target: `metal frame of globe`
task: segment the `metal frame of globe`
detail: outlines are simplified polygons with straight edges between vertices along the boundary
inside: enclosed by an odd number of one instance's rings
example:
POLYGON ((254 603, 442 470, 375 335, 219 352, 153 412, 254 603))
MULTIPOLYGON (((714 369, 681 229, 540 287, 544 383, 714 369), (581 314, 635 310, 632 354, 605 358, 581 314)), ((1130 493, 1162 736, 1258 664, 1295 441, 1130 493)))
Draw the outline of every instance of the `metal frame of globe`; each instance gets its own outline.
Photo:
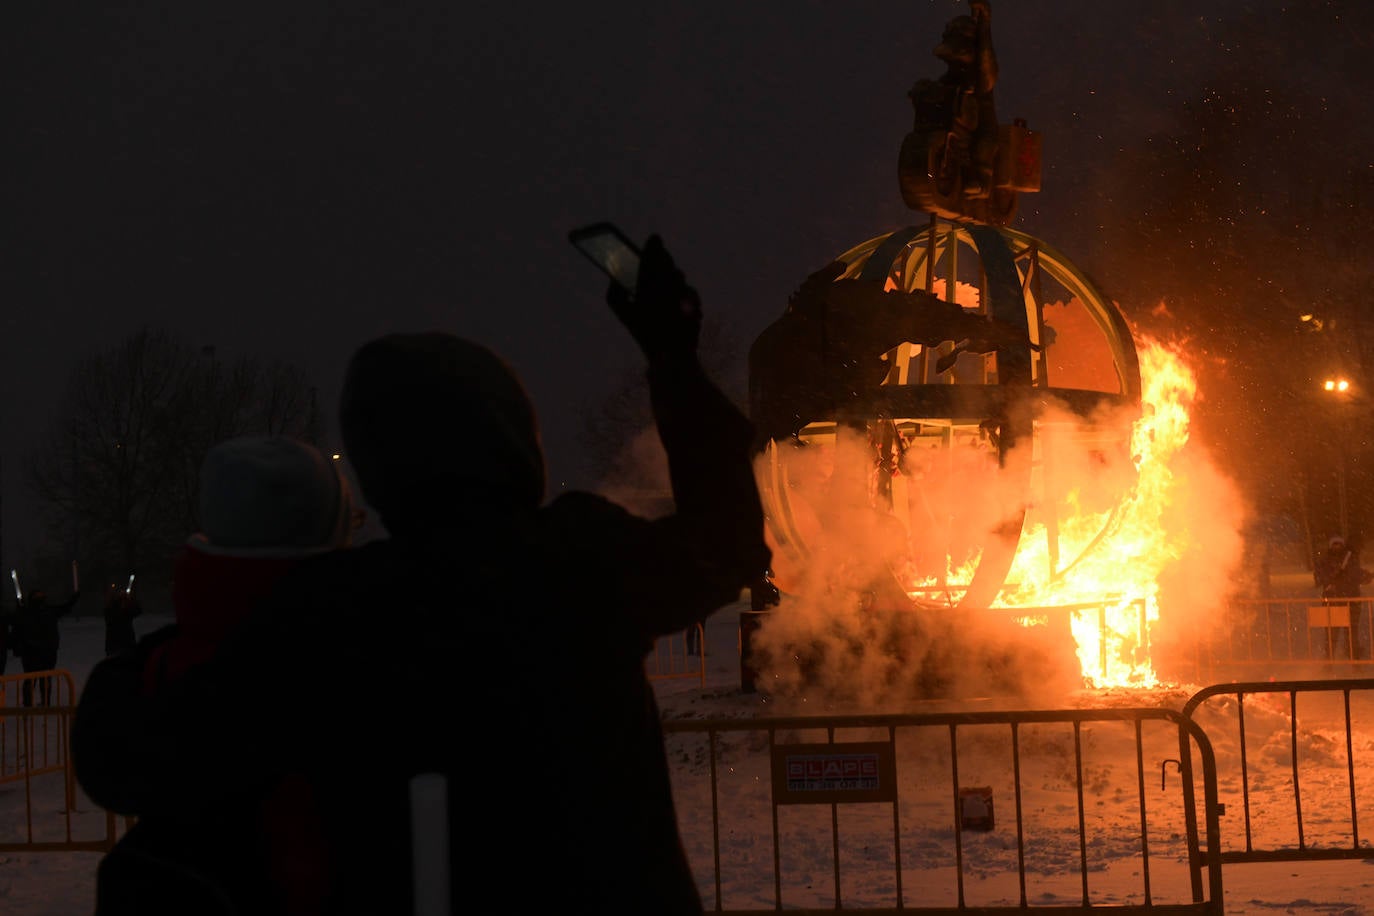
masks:
MULTIPOLYGON (((1064 405, 1086 424, 1105 407, 1127 408, 1119 416, 1138 416, 1142 389, 1135 343, 1122 315, 1087 275, 1051 245, 1015 229, 951 222, 934 216, 926 227, 909 227, 864 241, 836 258, 847 267, 837 279, 859 278, 885 280, 889 289, 932 292, 942 280, 946 301, 968 273, 977 276, 978 312, 1026 328, 1030 345, 987 354, 960 354, 954 368, 942 378, 933 371, 936 360, 955 348, 952 341, 930 349, 906 343, 885 355, 893 366, 881 385, 859 393, 859 410, 874 420, 889 420, 905 432, 936 440, 947 454, 957 442, 983 438, 992 427, 1000 484, 1029 496, 1038 465, 1047 458, 1040 443, 1040 420, 1048 403, 1064 405), (1108 346, 1118 388, 1115 392, 1051 386, 1042 295, 1044 277, 1056 282, 1065 294, 1082 305, 1108 346), (1011 449, 1012 444, 1030 438, 1033 449, 1011 449), (973 375, 973 385, 958 381, 973 375)), ((974 574, 966 586, 941 583, 917 593, 912 603, 980 608, 992 605, 1005 584, 1023 534, 1024 505, 1002 537, 990 537, 982 546, 974 574)), ((811 553, 786 496, 793 488, 776 440, 766 443, 759 482, 770 534, 787 559, 804 567, 811 553)), ((1062 557, 1052 517, 1044 527, 1047 582, 1064 573, 1112 527, 1110 518, 1096 538, 1073 557, 1062 557)), ((818 416, 796 436, 802 442, 834 442, 841 416, 818 416)), ((1129 443, 1130 427, 1097 427, 1093 435, 1104 441, 1129 443)))

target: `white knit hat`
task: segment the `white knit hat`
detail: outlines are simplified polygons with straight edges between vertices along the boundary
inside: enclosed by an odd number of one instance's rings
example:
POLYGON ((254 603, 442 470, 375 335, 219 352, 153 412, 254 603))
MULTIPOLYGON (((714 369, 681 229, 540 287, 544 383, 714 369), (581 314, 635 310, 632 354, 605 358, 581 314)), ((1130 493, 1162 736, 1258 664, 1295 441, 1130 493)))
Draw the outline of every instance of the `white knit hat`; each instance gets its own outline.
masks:
POLYGON ((201 532, 190 540, 199 549, 208 553, 263 556, 295 556, 323 552, 346 544, 351 528, 351 502, 349 489, 334 463, 309 444, 288 437, 246 436, 226 440, 209 449, 201 466, 199 503, 201 532))

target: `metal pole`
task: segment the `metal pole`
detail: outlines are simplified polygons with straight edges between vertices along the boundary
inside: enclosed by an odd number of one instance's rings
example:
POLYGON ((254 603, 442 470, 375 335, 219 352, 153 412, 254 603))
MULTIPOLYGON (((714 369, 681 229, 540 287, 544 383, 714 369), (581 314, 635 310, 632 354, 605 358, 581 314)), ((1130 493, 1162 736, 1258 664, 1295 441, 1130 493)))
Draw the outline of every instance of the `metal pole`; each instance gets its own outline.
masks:
POLYGON ((1107 628, 1105 603, 1098 606, 1099 659, 1101 674, 1104 684, 1106 681, 1108 669, 1107 628))
POLYGON ((1338 475, 1338 490, 1340 533, 1344 538, 1349 536, 1347 504, 1347 472, 1346 443, 1344 430, 1338 427, 1339 468, 1338 475))

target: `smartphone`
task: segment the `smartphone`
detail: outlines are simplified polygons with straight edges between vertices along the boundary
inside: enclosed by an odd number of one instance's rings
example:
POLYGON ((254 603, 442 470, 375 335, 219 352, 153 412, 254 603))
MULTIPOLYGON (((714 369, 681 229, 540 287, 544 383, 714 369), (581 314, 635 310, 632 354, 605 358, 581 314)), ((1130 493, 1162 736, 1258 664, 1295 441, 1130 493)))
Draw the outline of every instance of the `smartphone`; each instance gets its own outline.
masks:
POLYGON ((631 293, 636 289, 640 258, 639 250, 618 227, 607 221, 572 230, 568 240, 620 286, 631 293))

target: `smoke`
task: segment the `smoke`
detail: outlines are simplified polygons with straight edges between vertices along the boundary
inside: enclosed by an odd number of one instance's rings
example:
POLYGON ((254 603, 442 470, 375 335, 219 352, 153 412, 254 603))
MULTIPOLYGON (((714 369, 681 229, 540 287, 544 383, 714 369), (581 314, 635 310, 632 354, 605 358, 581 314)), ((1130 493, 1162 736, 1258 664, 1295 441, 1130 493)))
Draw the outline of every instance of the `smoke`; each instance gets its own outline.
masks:
MULTIPOLYGON (((835 436, 779 445, 758 459, 756 474, 765 495, 774 576, 783 600, 749 636, 750 666, 759 673, 758 687, 783 708, 816 703, 865 711, 901 708, 916 700, 996 697, 1052 706, 1088 684, 1137 683, 1189 679, 1199 645, 1228 624, 1228 600, 1245 578, 1243 531, 1253 513, 1206 445, 1193 437, 1189 417, 1200 394, 1184 348, 1139 336, 1143 407, 1103 409, 1086 418, 1049 399, 1038 410, 1035 435, 1009 451, 1004 468, 997 465, 995 442, 986 430, 897 442, 894 429, 841 427, 835 436), (985 548, 1011 532, 1017 536, 1015 561, 991 610, 957 608, 960 591, 940 592, 939 582, 967 583, 985 548), (1103 601, 1110 595, 1122 603, 1107 609, 1107 635, 1084 634, 1082 624, 1056 608, 1103 601), (1141 608, 1147 613, 1148 649, 1139 642, 1141 608), (1103 657, 1122 671, 1105 678, 1098 665, 1103 657)), ((622 449, 600 492, 650 518, 671 511, 666 461, 654 428, 622 429, 622 449)))
POLYGON ((903 709, 915 700, 1016 697, 1048 704, 1082 686, 1069 632, 1047 628, 1025 629, 1004 615, 960 613, 957 608, 876 606, 865 607, 856 602, 827 601, 806 595, 786 594, 750 639, 750 663, 757 673, 756 687, 772 698, 781 710, 796 712, 807 706, 873 712, 903 709))
POLYGON ((878 469, 890 458, 877 435, 843 428, 833 441, 782 447, 760 459, 759 479, 779 486, 768 503, 777 582, 783 601, 750 637, 751 666, 760 673, 759 688, 785 706, 820 703, 874 711, 932 698, 1010 697, 1047 704, 1082 689, 1087 682, 1155 684, 1154 660, 1192 658, 1192 648, 1217 625, 1241 566, 1249 507, 1203 445, 1190 440, 1188 417, 1197 386, 1179 351, 1147 341, 1142 343, 1143 410, 1107 410, 1086 418, 1051 403, 1038 412, 1035 438, 1012 449, 1000 469, 988 437, 972 434, 943 445, 912 441, 896 462, 889 496, 878 469), (927 589, 932 544, 948 545, 949 581, 967 583, 970 570, 958 567, 1006 534, 1014 522, 1019 535, 1015 563, 992 610, 972 610, 951 606, 959 596, 927 589), (1074 618, 1063 606, 1094 602, 1103 608, 1100 634, 1097 611, 1074 618))
POLYGON ((1174 499, 1160 521, 1169 538, 1186 546, 1158 575, 1160 618, 1152 634, 1157 659, 1175 658, 1181 664, 1180 677, 1194 673, 1187 665, 1195 659, 1203 644, 1231 630, 1239 621, 1230 615, 1247 612, 1244 606, 1229 600, 1238 596, 1255 596, 1250 589, 1256 571, 1245 568, 1246 544, 1242 532, 1251 522, 1256 510, 1246 502, 1236 484, 1220 469, 1210 449, 1191 441, 1174 462, 1174 499))
MULTIPOLYGON (((1005 612, 972 612, 952 607, 950 597, 931 589, 915 602, 906 589, 933 581, 934 544, 949 544, 955 564, 978 558, 978 546, 1004 533, 1009 519, 1020 519, 1027 496, 1000 484, 993 443, 984 435, 969 435, 943 450, 918 441, 907 448, 892 477, 890 498, 897 512, 880 511, 888 496, 875 500, 884 480, 872 470, 886 459, 882 441, 842 426, 833 440, 779 446, 775 456, 760 457, 759 480, 776 479, 775 460, 786 482, 785 519, 770 516, 776 581, 783 592, 782 602, 750 637, 750 663, 759 674, 758 688, 786 707, 815 702, 864 710, 900 708, 914 699, 1060 695, 1081 685, 1071 637, 1065 627, 1024 628, 1005 612)), ((942 546, 939 565, 947 560, 942 546)))

